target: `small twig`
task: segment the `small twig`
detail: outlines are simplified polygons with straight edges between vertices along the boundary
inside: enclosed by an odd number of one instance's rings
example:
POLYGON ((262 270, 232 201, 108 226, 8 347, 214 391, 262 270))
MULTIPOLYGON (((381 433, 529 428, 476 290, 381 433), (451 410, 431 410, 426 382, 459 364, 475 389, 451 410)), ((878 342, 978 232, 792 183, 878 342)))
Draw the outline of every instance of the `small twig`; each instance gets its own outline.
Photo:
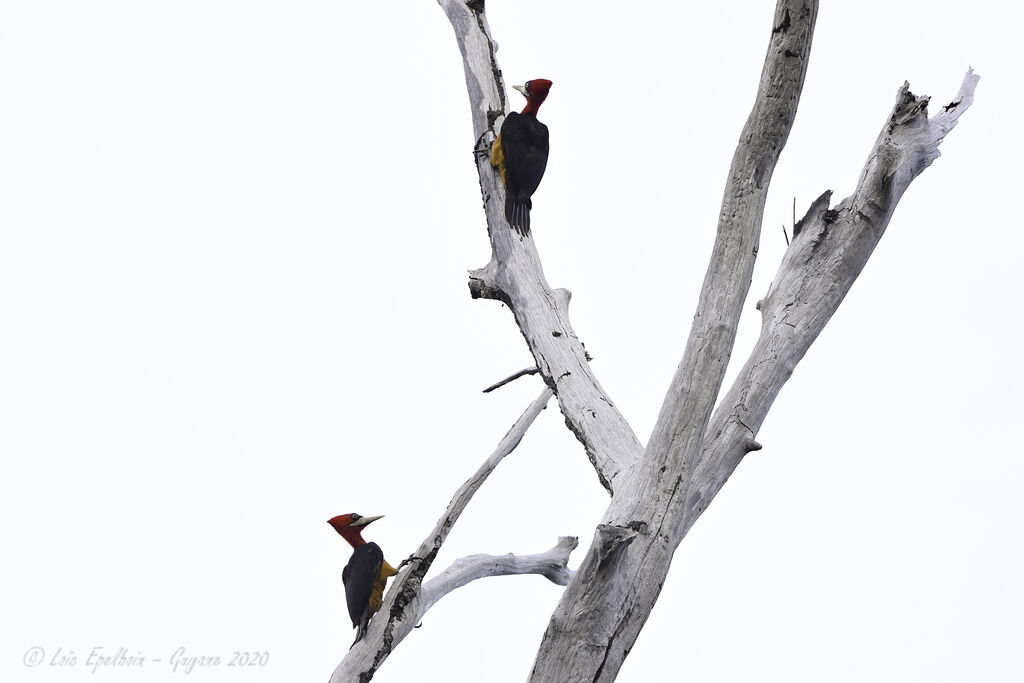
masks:
POLYGON ((483 393, 488 393, 509 383, 525 375, 537 374, 540 370, 535 365, 534 367, 521 370, 506 378, 494 384, 483 390, 483 393))
POLYGON ((785 227, 783 223, 782 228, 787 247, 790 245, 790 241, 785 227))

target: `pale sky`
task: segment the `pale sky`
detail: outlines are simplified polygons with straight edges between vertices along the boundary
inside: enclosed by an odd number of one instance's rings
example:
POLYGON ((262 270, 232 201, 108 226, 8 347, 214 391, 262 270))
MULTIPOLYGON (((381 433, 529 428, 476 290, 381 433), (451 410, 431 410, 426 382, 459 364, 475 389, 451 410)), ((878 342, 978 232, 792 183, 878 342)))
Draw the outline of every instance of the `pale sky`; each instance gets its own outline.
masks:
MULTIPOLYGON (((188 680, 251 683, 326 680, 352 640, 340 577, 350 549, 325 522, 339 513, 386 514, 366 532, 394 565, 418 546, 450 499, 541 389, 535 376, 485 396, 479 390, 532 362, 506 307, 469 299, 466 273, 490 256, 471 148, 473 140, 461 61, 449 23, 435 2, 177 0, 1 1, 0 13, 0 503, 6 559, 0 593, 0 681, 182 681, 169 662, 175 651, 222 658, 220 667, 193 670, 188 680), (146 657, 143 669, 91 671, 85 661, 94 648, 146 657), (234 652, 268 653, 264 666, 228 667, 234 652)), ((742 364, 760 325, 753 303, 766 291, 785 247, 781 228, 826 188, 847 197, 905 79, 936 108, 952 99, 969 65, 981 75, 975 103, 941 147, 942 156, 911 185, 866 270, 776 402, 750 455, 679 548, 660 600, 622 670, 619 681, 922 682, 1021 681, 1024 602, 1021 315, 1020 114, 1024 86, 1016 2, 822 2, 801 106, 768 199, 757 268, 729 375, 742 364)), ((605 389, 645 442, 681 354, 711 245, 727 169, 760 74, 774 3, 610 3, 489 0, 488 17, 508 84, 543 76, 555 82, 540 115, 552 135, 548 172, 534 199, 533 230, 550 285, 572 290, 571 317, 605 389)), ((471 503, 434 566, 439 570, 463 554, 545 551, 563 534, 582 537, 571 566, 579 563, 608 499, 553 403, 471 503)), ((383 666, 375 681, 523 681, 561 588, 535 576, 485 579, 444 598, 383 666)))

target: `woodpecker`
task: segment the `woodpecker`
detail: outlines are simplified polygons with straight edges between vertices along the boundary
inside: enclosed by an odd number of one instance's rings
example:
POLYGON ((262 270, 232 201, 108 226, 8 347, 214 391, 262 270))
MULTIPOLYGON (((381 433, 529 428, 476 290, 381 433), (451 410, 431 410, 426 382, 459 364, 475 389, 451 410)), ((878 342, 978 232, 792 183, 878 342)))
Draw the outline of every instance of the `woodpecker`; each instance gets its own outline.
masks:
POLYGON ((527 98, 527 103, 521 113, 512 112, 507 115, 493 146, 490 161, 491 165, 499 170, 506 189, 505 215, 509 225, 523 236, 529 235, 530 223, 531 197, 539 185, 545 171, 549 150, 549 136, 547 127, 537 120, 537 111, 548 95, 552 82, 545 79, 533 79, 520 86, 512 86, 527 98))
POLYGON ((380 609, 385 586, 388 578, 397 574, 397 570, 387 563, 379 546, 375 543, 365 541, 360 534, 364 527, 384 516, 363 517, 353 512, 331 518, 328 522, 353 548, 353 553, 342 574, 349 614, 353 625, 357 632, 353 645, 363 638, 372 615, 380 609))

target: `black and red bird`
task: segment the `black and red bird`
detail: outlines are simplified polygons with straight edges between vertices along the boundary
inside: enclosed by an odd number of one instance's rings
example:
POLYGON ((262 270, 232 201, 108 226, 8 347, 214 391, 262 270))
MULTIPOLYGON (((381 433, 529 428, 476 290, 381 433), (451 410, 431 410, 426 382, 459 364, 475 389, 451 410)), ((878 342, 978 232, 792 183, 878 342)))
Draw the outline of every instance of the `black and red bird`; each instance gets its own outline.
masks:
POLYGON ((505 216, 510 226, 524 236, 530 232, 530 211, 532 207, 532 196, 538 187, 545 172, 549 150, 549 129, 537 119, 537 111, 548 95, 552 82, 546 79, 533 79, 520 86, 512 86, 526 96, 527 104, 521 113, 511 112, 506 116, 492 150, 490 164, 499 169, 506 188, 505 216))
POLYGON ((346 600, 353 627, 358 629, 353 645, 362 639, 367 629, 368 623, 373 614, 380 609, 385 586, 388 578, 397 574, 397 570, 387 563, 379 546, 375 543, 365 541, 360 534, 364 527, 383 516, 363 517, 353 512, 331 518, 328 522, 354 549, 351 557, 343 571, 342 578, 346 594, 346 600))

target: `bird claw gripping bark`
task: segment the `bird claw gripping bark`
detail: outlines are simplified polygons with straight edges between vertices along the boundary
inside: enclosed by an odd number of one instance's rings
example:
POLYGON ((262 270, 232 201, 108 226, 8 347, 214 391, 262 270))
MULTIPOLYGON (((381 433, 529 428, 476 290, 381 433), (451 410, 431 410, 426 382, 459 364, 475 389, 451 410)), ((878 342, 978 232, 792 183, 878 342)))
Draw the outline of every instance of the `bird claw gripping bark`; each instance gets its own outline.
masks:
POLYGON ((400 562, 396 569, 400 571, 405 564, 410 564, 415 561, 423 561, 424 558, 419 557, 412 553, 409 557, 400 562))

